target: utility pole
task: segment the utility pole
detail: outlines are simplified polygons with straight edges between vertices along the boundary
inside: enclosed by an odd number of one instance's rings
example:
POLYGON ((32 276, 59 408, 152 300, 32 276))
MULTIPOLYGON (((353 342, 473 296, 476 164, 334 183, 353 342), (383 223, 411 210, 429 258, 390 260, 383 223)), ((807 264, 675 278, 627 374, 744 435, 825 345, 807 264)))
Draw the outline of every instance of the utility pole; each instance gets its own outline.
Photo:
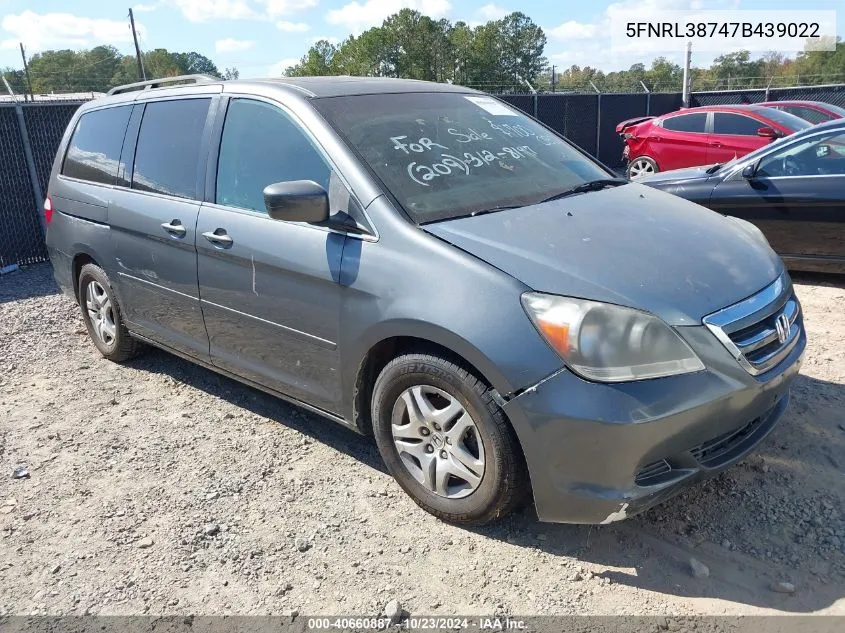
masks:
MULTIPOLYGON (((34 95, 32 85, 28 68, 28 64, 26 59, 25 52, 22 42, 19 43, 20 47, 26 79, 30 96, 30 100, 34 101, 34 95)), ((26 101, 26 94, 23 95, 26 101)))
POLYGON ((129 8, 129 14, 130 22, 136 53, 139 77, 140 80, 146 81, 146 77, 142 59, 141 52, 139 47, 132 8, 129 8))
POLYGON ((690 80, 691 52, 692 45, 690 40, 686 44, 683 74, 682 101, 683 108, 689 107, 690 99, 690 80))
POLYGON ((551 74, 551 92, 554 93, 555 91, 555 65, 552 65, 551 74))

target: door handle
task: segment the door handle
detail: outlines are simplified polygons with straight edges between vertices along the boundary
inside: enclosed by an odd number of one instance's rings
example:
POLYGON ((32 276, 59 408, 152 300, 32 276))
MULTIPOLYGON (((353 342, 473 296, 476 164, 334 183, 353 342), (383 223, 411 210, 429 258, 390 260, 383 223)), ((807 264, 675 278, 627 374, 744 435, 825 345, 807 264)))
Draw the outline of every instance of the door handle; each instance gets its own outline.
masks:
POLYGON ((180 237, 184 237, 186 233, 186 228, 182 224, 180 220, 175 219, 168 223, 166 222, 161 224, 161 227, 170 233, 176 236, 180 237))
POLYGON ((218 228, 211 232, 211 231, 202 233, 202 236, 212 243, 224 247, 229 246, 233 243, 233 239, 226 233, 225 229, 218 228))
POLYGON ((717 142, 711 142, 709 145, 712 147, 718 147, 716 148, 722 147, 722 144, 717 142))

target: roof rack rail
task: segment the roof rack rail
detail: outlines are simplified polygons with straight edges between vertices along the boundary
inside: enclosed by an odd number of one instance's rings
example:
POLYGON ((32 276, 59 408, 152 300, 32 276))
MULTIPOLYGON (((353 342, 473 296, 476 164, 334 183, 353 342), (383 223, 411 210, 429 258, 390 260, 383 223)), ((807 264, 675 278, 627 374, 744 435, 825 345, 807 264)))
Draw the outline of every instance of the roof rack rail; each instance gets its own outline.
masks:
POLYGON ((164 86, 170 84, 183 83, 204 83, 221 80, 219 78, 204 74, 192 74, 155 79, 117 86, 110 89, 106 95, 112 95, 141 90, 147 90, 164 86))

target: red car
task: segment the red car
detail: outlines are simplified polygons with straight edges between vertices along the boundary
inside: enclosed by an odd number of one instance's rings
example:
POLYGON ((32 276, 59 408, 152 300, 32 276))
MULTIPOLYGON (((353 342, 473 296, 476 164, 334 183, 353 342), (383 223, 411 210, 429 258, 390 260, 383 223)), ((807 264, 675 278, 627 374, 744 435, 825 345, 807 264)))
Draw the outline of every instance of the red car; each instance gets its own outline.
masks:
POLYGON ((805 101, 797 100, 793 101, 783 100, 785 101, 764 102, 756 105, 768 107, 783 111, 801 118, 813 124, 817 124, 835 119, 845 118, 845 108, 840 107, 835 105, 816 101, 805 101))
POLYGON ((786 112, 756 105, 732 105, 728 106, 709 106, 684 109, 658 117, 644 117, 622 121, 615 130, 624 138, 623 156, 628 162, 627 175, 631 179, 661 171, 724 162, 740 157, 778 138, 812 126, 807 121, 786 112))

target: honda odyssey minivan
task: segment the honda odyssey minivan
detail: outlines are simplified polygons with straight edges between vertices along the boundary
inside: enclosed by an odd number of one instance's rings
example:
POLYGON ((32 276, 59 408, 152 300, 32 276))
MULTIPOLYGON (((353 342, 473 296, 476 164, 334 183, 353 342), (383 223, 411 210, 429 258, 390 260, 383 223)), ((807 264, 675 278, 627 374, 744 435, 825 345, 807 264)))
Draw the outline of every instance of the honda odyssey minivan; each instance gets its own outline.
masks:
POLYGON ((800 308, 783 265, 756 228, 663 192, 619 179, 556 133, 503 102, 463 87, 406 80, 339 77, 226 82, 194 77, 124 86, 82 106, 68 126, 53 166, 45 207, 48 246, 57 281, 78 303, 93 343, 106 359, 124 362, 149 343, 374 437, 386 465, 399 484, 422 508, 447 521, 480 525, 503 516, 533 497, 541 521, 609 524, 664 501, 684 486, 724 469, 746 455, 771 431, 785 409, 806 343, 800 308))

